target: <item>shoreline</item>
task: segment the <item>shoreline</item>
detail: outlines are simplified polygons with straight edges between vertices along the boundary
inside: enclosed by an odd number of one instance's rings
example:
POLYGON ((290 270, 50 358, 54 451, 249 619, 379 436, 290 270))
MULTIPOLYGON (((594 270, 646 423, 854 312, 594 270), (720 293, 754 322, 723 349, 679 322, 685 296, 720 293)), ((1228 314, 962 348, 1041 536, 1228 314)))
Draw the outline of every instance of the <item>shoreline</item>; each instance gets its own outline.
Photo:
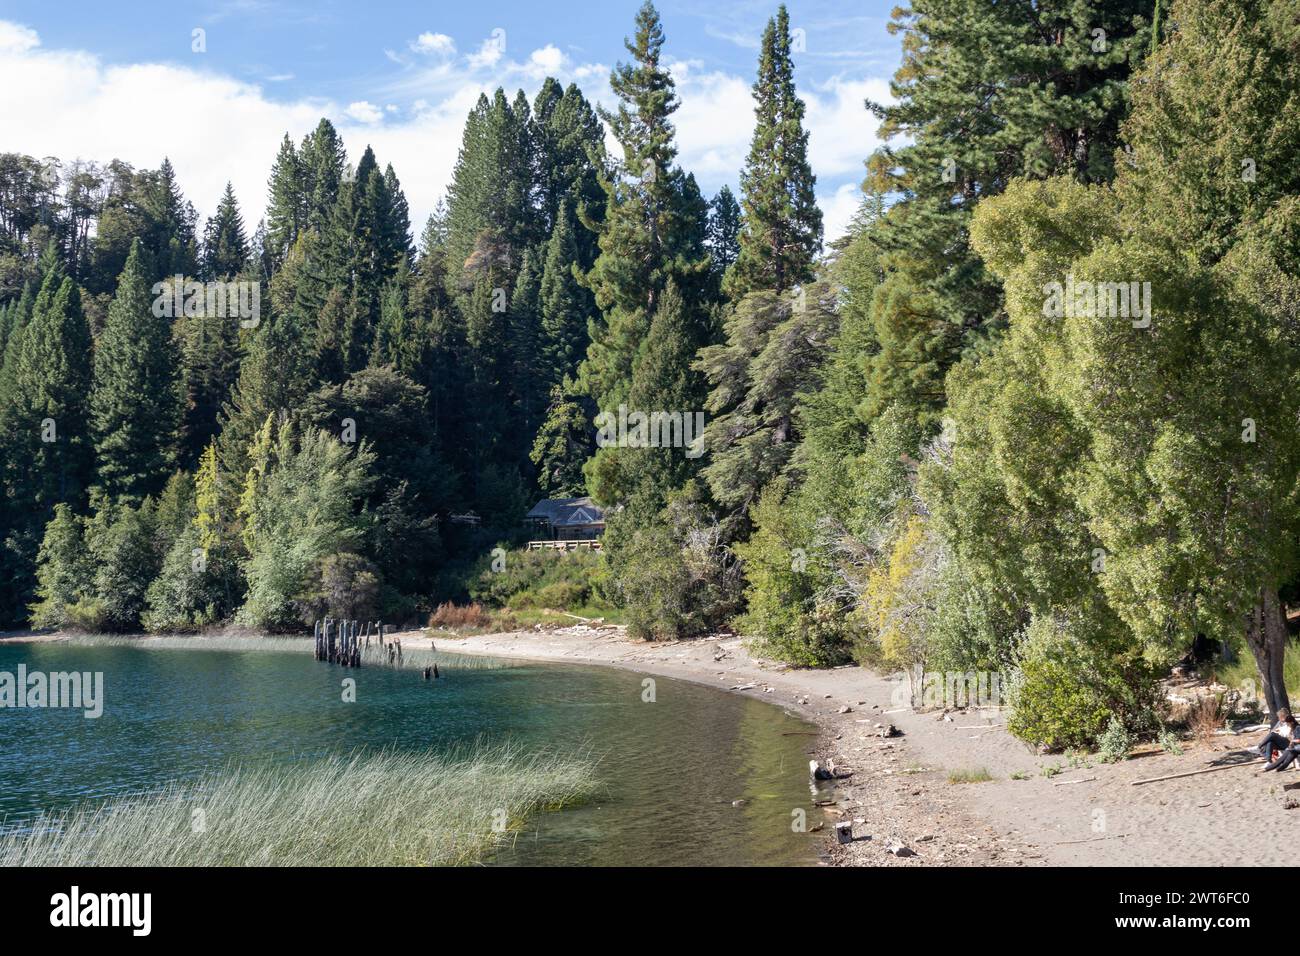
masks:
POLYGON ((897 705, 899 682, 856 665, 824 670, 798 669, 750 655, 741 637, 722 635, 672 642, 632 642, 618 626, 578 626, 557 630, 458 636, 449 632, 407 631, 397 635, 408 645, 473 655, 606 666, 693 682, 767 701, 817 725, 821 733, 808 749, 810 758, 853 770, 853 777, 825 786, 827 824, 823 848, 828 864, 840 866, 946 865, 1229 866, 1292 865, 1292 836, 1299 831, 1300 773, 1258 774, 1258 761, 1214 772, 1135 786, 1136 781, 1199 770, 1254 745, 1257 734, 1182 741, 1183 753, 1174 755, 1147 745, 1120 763, 1105 764, 1095 755, 1073 759, 1063 754, 1040 754, 1005 730, 1002 711, 991 708, 921 712, 897 705), (829 821, 854 820, 854 843, 839 845, 829 821), (986 782, 951 783, 950 772, 987 772, 986 782), (882 739, 876 727, 892 723, 901 734, 882 739), (915 854, 897 857, 885 849, 895 841, 915 854))
POLYGON ((715 636, 680 641, 644 642, 629 640, 621 627, 578 626, 566 629, 459 636, 450 632, 408 631, 397 634, 405 646, 427 650, 431 639, 439 651, 526 661, 604 666, 691 682, 775 705, 819 728, 807 751, 809 758, 852 770, 852 776, 819 785, 818 804, 828 821, 819 835, 821 862, 834 866, 1023 865, 1040 861, 1032 846, 1004 835, 966 811, 955 788, 932 786, 933 769, 918 773, 905 736, 878 738, 876 725, 899 724, 889 708, 875 698, 893 695, 895 684, 855 665, 825 670, 798 669, 750 656, 739 637, 715 636), (837 821, 853 821, 854 842, 839 845, 832 825, 837 821), (885 848, 895 843, 913 851, 895 856, 885 848))
MULTIPOLYGON (((1186 866, 1284 866, 1293 863, 1292 837, 1299 832, 1300 772, 1257 774, 1262 761, 1170 780, 1150 781, 1240 759, 1235 755, 1256 743, 1257 734, 1182 741, 1183 753, 1174 755, 1147 745, 1117 764, 1103 764, 1098 757, 1039 753, 1006 732, 1002 711, 992 708, 922 712, 899 706, 901 682, 854 665, 825 670, 799 669, 750 655, 741 637, 717 635, 683 641, 647 642, 629 640, 622 627, 579 625, 562 629, 467 635, 421 629, 394 633, 406 648, 427 650, 432 639, 438 651, 511 660, 605 666, 682 680, 765 701, 817 726, 805 749, 809 758, 852 771, 851 777, 818 785, 817 803, 827 823, 819 835, 822 862, 838 866, 987 866, 991 865, 1186 866), (833 822, 854 820, 852 844, 836 842, 833 822), (882 738, 878 727, 893 724, 899 734, 882 738), (886 846, 906 846, 912 854, 893 855, 886 846), (953 782, 953 772, 979 782, 953 782)), ((0 635, 0 644, 60 642, 71 635, 18 631, 0 635)))

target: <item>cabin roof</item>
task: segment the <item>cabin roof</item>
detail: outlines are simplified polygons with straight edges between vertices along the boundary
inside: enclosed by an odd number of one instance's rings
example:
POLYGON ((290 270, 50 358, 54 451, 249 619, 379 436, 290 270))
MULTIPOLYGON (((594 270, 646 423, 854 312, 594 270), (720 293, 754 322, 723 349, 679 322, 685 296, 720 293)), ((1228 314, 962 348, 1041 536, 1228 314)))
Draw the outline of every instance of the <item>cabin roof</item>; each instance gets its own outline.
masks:
POLYGON ((593 503, 591 497, 576 497, 557 499, 542 499, 529 511, 526 517, 545 521, 556 527, 584 526, 594 524, 603 524, 605 520, 603 509, 593 503))

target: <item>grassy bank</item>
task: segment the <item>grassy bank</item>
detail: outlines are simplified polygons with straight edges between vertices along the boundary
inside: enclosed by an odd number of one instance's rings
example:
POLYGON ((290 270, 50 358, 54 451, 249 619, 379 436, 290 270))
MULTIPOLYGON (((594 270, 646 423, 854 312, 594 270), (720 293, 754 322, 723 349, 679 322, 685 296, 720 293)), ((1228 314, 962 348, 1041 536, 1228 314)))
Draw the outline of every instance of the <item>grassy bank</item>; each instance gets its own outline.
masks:
MULTIPOLYGON (((1259 685, 1259 672, 1253 657, 1248 649, 1237 653, 1236 660, 1230 664, 1216 664, 1213 669, 1216 679, 1230 687, 1240 688, 1247 680, 1259 685)), ((1284 658, 1284 682, 1293 705, 1300 700, 1300 642, 1293 640, 1288 642, 1284 658)))
POLYGON ((109 801, 39 818, 23 828, 0 836, 0 866, 215 866, 462 865, 476 862, 513 839, 513 833, 531 813, 581 802, 597 788, 593 761, 552 755, 528 755, 508 745, 451 756, 385 753, 330 757, 295 766, 234 768, 163 788, 160 792, 109 801))

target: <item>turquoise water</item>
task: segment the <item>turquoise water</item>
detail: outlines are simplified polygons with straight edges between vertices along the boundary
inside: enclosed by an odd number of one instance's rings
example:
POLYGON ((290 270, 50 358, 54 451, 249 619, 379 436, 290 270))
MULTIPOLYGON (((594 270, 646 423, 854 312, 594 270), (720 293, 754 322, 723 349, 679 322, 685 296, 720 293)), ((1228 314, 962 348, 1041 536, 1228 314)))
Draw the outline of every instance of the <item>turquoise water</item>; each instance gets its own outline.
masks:
POLYGON ((513 740, 532 748, 597 756, 602 795, 583 807, 539 815, 510 848, 489 862, 505 865, 795 865, 815 862, 817 836, 792 830, 793 810, 807 810, 809 824, 815 821, 806 780, 810 726, 769 704, 670 679, 656 678, 654 703, 643 702, 643 675, 601 668, 546 664, 448 672, 442 680, 425 683, 418 672, 374 667, 347 671, 311 660, 310 652, 91 647, 52 643, 0 646, 0 671, 103 671, 105 710, 97 720, 68 709, 0 709, 0 817, 11 825, 41 810, 60 809, 82 801, 143 791, 234 762, 292 761, 363 748, 442 751, 475 743, 513 740), (343 702, 342 679, 356 679, 356 702, 343 702))

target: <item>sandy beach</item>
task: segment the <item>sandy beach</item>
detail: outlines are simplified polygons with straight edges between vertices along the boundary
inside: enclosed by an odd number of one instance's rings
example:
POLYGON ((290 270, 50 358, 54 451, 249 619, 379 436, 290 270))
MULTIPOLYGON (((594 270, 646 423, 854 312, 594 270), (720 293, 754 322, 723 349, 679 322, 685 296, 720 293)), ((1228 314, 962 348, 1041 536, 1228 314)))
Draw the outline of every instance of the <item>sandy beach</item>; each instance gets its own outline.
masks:
POLYGON ((827 861, 837 865, 1194 865, 1225 866, 1293 864, 1300 813, 1285 806, 1300 801, 1300 772, 1257 775, 1258 761, 1210 773, 1134 786, 1133 781, 1202 769, 1254 743, 1259 734, 1218 737, 1211 743, 1183 741, 1184 753, 1176 756, 1149 748, 1117 765, 1094 759, 1073 765, 1064 755, 1040 755, 1005 731, 997 709, 921 713, 898 707, 898 682, 856 666, 825 670, 800 670, 750 656, 741 638, 725 636, 653 644, 629 640, 620 628, 576 628, 459 637, 445 632, 411 631, 402 635, 403 644, 458 653, 611 666, 704 684, 762 699, 817 724, 822 735, 809 738, 809 758, 853 770, 853 777, 824 785, 829 820, 854 820, 855 842, 839 846, 829 825, 825 831, 827 861), (993 779, 979 783, 951 783, 950 772, 984 770, 993 779), (881 739, 877 725, 893 723, 901 735, 881 739), (914 855, 894 855, 885 848, 892 843, 904 844, 914 855))

